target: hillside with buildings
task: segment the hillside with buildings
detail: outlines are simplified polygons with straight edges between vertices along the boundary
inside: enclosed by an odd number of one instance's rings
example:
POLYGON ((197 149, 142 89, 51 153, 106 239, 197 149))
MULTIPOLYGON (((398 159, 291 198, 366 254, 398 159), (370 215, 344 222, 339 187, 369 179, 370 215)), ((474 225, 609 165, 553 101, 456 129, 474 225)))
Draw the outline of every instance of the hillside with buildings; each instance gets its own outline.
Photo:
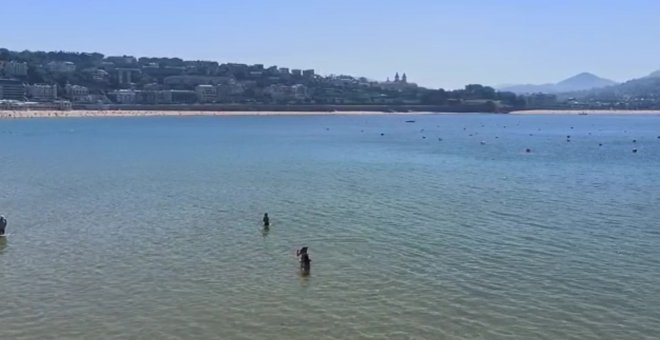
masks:
POLYGON ((501 110, 522 106, 523 100, 512 93, 496 91, 492 88, 479 85, 468 85, 465 89, 449 91, 421 87, 410 81, 405 73, 400 74, 393 71, 393 80, 378 81, 365 78, 342 75, 320 76, 312 69, 299 69, 258 64, 220 63, 213 61, 185 60, 177 58, 159 58, 124 56, 105 56, 99 53, 50 52, 12 51, 0 48, 0 99, 7 105, 19 105, 24 102, 51 103, 59 107, 103 105, 198 105, 202 104, 289 105, 434 105, 456 106, 473 104, 490 111, 501 110))

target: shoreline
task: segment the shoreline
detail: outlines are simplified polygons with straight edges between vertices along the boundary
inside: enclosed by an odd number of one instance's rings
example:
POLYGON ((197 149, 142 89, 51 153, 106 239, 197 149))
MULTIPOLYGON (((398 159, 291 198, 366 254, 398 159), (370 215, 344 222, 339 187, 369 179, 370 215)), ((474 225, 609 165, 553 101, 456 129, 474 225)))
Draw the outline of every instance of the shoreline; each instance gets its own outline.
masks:
POLYGON ((528 110, 524 110, 512 111, 507 114, 514 115, 660 115, 660 110, 601 110, 587 109, 583 110, 575 109, 559 109, 555 110, 547 109, 532 109, 528 110))
POLYGON ((318 116, 329 115, 348 116, 371 115, 395 115, 399 116, 424 115, 486 114, 491 115, 503 114, 518 115, 660 115, 660 110, 539 110, 527 110, 513 111, 506 113, 478 112, 454 112, 420 111, 397 112, 385 111, 367 111, 363 110, 349 111, 273 111, 267 110, 259 111, 203 110, 103 110, 84 109, 80 110, 0 110, 0 119, 45 118, 72 118, 95 117, 144 117, 167 116, 171 117, 178 116, 318 116))
POLYGON ((396 112, 374 111, 200 111, 178 110, 71 110, 67 111, 53 110, 0 110, 0 119, 41 118, 69 118, 92 117, 144 117, 167 116, 307 116, 340 115, 352 116, 365 115, 420 115, 443 114, 458 114, 449 112, 396 112))

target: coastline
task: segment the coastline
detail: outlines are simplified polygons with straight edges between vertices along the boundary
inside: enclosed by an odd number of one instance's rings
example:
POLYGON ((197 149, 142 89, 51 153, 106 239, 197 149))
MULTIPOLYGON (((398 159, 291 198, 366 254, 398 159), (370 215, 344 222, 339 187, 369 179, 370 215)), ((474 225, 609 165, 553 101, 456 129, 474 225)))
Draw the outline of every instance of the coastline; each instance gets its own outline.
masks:
POLYGON ((660 110, 590 110, 568 109, 559 109, 555 110, 547 109, 534 109, 530 110, 526 110, 512 111, 508 114, 517 115, 660 115, 660 110))
POLYGON ((411 115, 442 115, 465 114, 500 114, 523 115, 660 115, 660 110, 549 110, 543 109, 512 111, 508 113, 476 112, 417 111, 368 111, 364 110, 346 111, 273 111, 269 110, 257 111, 209 110, 115 110, 85 109, 83 110, 0 110, 0 119, 45 118, 70 118, 93 117, 137 117, 160 116, 310 116, 333 115, 398 115, 402 116, 411 115))
POLYGON ((53 110, 0 110, 0 119, 23 118, 53 118, 96 117, 137 117, 160 116, 297 116, 344 115, 403 115, 454 114, 447 112, 396 112, 374 111, 199 111, 177 110, 71 110, 67 111, 53 110))

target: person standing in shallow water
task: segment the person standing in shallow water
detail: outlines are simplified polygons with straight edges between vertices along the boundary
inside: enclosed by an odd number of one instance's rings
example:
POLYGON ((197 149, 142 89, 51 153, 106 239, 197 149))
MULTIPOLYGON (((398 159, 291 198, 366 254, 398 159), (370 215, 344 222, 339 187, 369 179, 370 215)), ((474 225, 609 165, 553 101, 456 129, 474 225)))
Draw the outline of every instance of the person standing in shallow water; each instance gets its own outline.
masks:
POLYGON ((300 265, 301 272, 304 274, 309 274, 311 269, 311 259, 309 258, 308 251, 308 247, 302 247, 301 249, 296 251, 296 255, 299 257, 300 265))
POLYGON ((265 213, 263 219, 262 219, 264 227, 269 227, 270 223, 269 222, 269 218, 268 213, 265 213))
POLYGON ((0 235, 4 235, 5 233, 5 229, 7 225, 7 221, 4 215, 0 215, 0 235))

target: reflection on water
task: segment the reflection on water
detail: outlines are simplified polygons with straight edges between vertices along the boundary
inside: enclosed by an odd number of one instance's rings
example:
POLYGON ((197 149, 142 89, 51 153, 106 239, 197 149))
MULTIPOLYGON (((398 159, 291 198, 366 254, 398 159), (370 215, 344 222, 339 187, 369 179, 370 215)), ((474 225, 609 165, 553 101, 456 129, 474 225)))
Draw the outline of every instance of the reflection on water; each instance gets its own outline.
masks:
POLYGON ((7 236, 0 236, 0 254, 4 253, 5 249, 7 245, 7 236))
POLYGON ((306 274, 301 271, 299 271, 298 274, 301 287, 305 288, 309 287, 311 279, 311 277, 310 273, 308 273, 306 274))

